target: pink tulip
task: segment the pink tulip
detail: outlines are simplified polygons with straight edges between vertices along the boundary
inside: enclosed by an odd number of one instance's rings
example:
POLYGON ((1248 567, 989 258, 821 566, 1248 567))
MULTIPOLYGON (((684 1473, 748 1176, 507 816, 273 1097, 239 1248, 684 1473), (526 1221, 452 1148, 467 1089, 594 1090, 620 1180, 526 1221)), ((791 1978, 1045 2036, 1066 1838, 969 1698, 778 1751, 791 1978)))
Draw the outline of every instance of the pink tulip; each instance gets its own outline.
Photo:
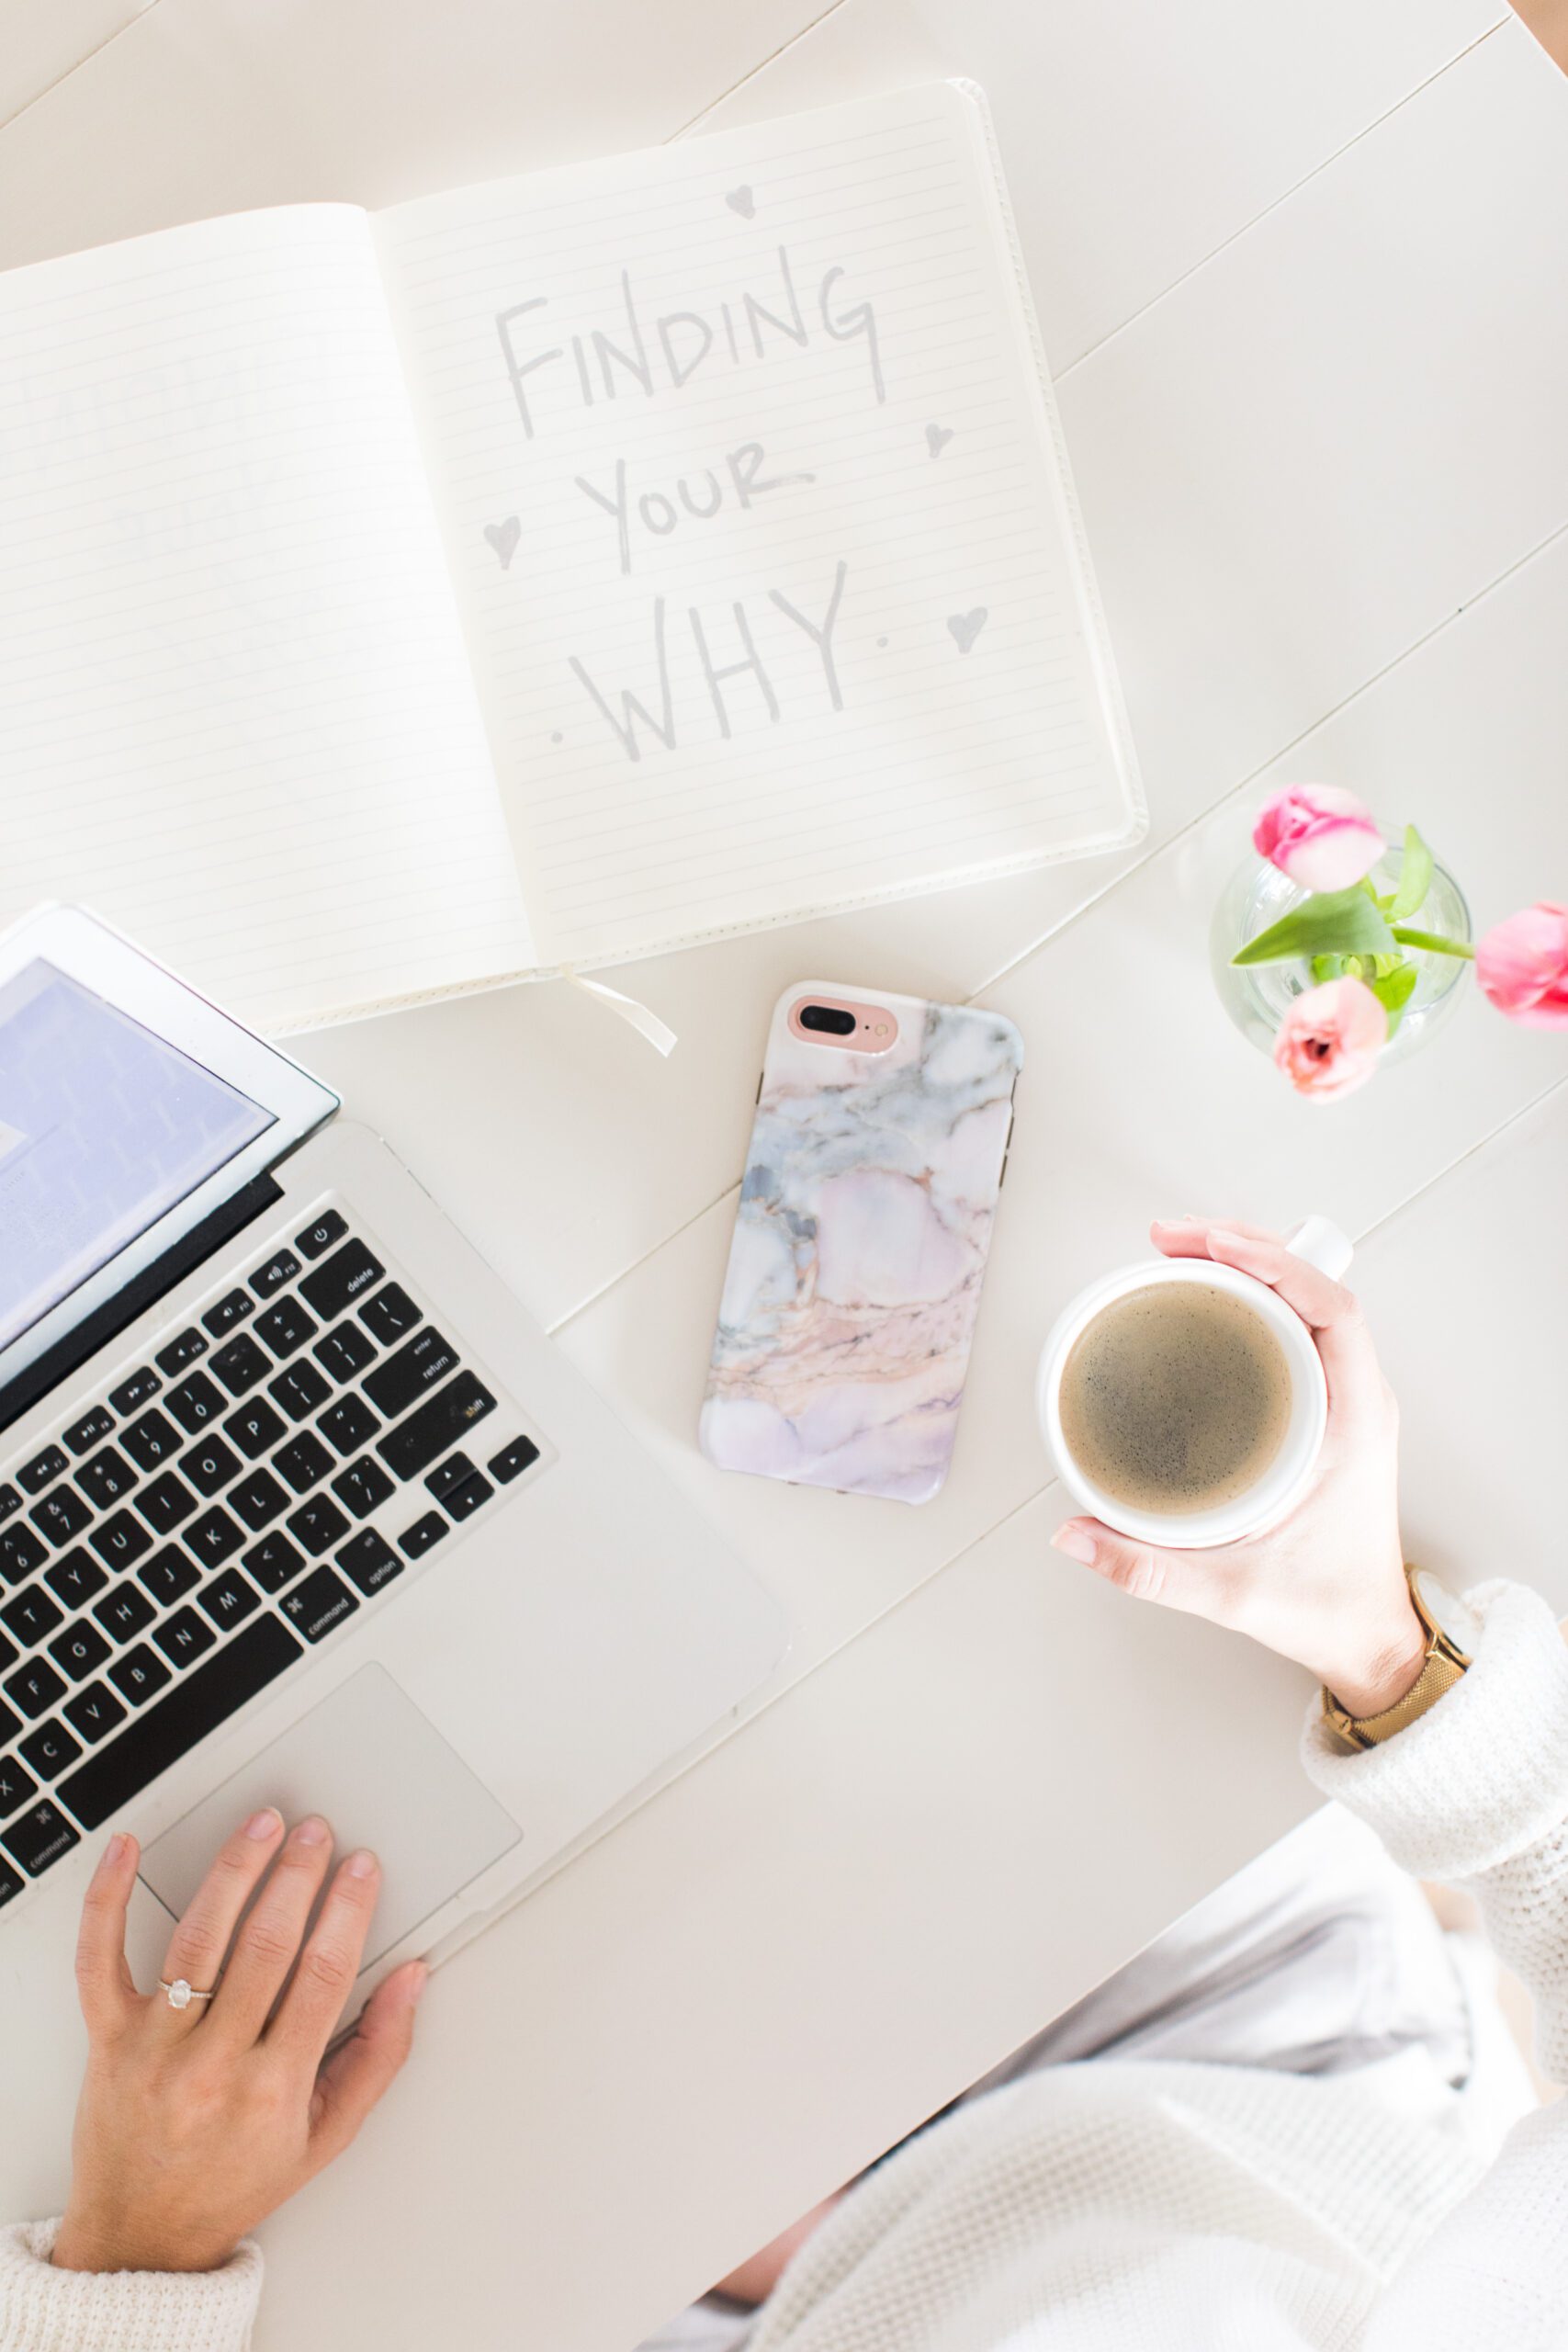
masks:
POLYGON ((1253 833, 1254 847, 1298 886, 1311 892, 1332 892, 1350 888, 1370 872, 1386 847, 1365 805, 1348 790, 1331 786, 1303 785, 1286 787, 1268 800, 1258 817, 1253 833))
POLYGON ((1507 1016, 1526 1025, 1568 1027, 1568 906, 1543 900, 1511 916, 1490 930, 1478 944, 1475 961, 1480 986, 1490 1001, 1507 1016))
POLYGON ((1321 984, 1294 1000, 1277 1034, 1273 1058, 1299 1093, 1314 1100, 1330 1100, 1352 1091, 1371 1076, 1387 1033, 1387 1012, 1370 988, 1359 978, 1346 978, 1321 984))

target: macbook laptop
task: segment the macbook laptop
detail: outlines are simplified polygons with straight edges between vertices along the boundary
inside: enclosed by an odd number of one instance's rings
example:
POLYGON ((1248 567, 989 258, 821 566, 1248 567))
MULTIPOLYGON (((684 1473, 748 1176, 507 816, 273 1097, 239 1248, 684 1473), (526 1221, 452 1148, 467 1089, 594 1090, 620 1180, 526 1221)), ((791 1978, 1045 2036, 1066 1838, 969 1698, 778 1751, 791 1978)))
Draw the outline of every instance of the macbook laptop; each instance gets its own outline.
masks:
POLYGON ((446 1953, 557 1862, 763 1679, 785 1646, 779 1608, 639 1449, 392 1153, 320 1082, 82 910, 47 909, 0 939, 0 1954, 12 2096, 24 2061, 35 2077, 71 2004, 69 1957, 84 1882, 111 1827, 133 1829, 144 1847, 132 1955, 152 1970, 221 1837, 258 1804, 326 1813, 344 1845, 374 1845, 386 1878, 357 1998, 407 1956, 446 1953))

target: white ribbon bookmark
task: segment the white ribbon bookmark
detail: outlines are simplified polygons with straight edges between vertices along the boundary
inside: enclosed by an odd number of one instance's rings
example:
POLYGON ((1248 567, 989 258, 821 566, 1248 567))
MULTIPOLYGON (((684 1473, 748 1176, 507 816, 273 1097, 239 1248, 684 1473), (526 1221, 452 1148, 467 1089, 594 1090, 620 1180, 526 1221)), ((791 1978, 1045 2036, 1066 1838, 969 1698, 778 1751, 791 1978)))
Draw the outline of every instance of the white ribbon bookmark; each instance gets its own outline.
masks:
POLYGON ((677 1034, 647 1006, 600 981, 583 977, 570 967, 562 967, 564 977, 574 986, 599 1001, 635 1029, 662 1056, 667 1057, 678 1043, 677 1034))

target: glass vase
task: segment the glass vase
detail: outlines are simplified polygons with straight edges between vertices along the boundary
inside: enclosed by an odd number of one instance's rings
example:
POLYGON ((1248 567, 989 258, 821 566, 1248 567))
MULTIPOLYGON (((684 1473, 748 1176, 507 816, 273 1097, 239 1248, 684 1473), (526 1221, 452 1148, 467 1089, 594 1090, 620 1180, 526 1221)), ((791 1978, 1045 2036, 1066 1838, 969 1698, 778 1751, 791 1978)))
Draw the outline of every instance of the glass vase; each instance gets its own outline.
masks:
MULTIPOLYGON (((1211 964, 1217 990, 1235 1025, 1261 1051, 1271 1053, 1280 1021, 1293 999, 1316 985, 1306 960, 1238 967, 1229 960, 1239 948, 1302 903, 1309 894, 1253 851, 1235 871, 1216 906, 1211 931, 1211 964)), ((1416 967, 1416 983, 1399 1026, 1379 1057, 1389 1064, 1410 1058, 1445 1024, 1460 997, 1470 965, 1467 959, 1406 947, 1402 951, 1416 967)), ((1456 880, 1435 862, 1430 885, 1420 908, 1400 925, 1469 943, 1472 939, 1470 910, 1456 880)), ((1404 854, 1401 846, 1389 847, 1369 878, 1380 896, 1397 888, 1404 854)), ((1403 840, 1404 827, 1393 831, 1379 825, 1386 839, 1403 840)))

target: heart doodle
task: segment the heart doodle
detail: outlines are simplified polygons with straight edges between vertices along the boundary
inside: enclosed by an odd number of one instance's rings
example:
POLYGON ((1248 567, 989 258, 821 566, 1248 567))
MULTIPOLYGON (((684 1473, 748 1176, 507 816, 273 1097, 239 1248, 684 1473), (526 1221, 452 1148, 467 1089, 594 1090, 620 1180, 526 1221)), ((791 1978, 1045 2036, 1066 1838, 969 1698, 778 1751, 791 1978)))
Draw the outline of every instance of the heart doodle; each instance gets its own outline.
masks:
POLYGON ((754 217, 756 208, 753 191, 750 186, 742 186, 727 193, 724 201, 732 211, 749 220, 754 217))
POLYGON ((521 538, 521 521, 514 514, 499 524, 484 526, 484 537, 497 554, 503 571, 508 568, 521 538))
POLYGON ((924 430, 931 457, 936 458, 946 445, 953 436, 953 430, 934 423, 929 423, 924 430))
POLYGON ((965 614, 948 616, 946 626, 961 654, 968 654, 988 618, 987 608, 976 607, 965 614))

